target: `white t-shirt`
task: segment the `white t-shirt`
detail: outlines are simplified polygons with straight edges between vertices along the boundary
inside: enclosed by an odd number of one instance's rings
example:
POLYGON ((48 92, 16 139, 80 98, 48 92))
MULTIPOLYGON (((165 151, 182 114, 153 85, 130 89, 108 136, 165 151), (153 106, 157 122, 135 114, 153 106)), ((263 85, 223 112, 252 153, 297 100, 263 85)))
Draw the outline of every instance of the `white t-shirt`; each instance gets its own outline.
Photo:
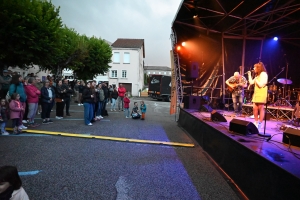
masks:
POLYGON ((23 188, 24 187, 20 187, 20 189, 16 190, 13 191, 12 196, 10 199, 11 200, 29 200, 29 198, 27 194, 23 188))

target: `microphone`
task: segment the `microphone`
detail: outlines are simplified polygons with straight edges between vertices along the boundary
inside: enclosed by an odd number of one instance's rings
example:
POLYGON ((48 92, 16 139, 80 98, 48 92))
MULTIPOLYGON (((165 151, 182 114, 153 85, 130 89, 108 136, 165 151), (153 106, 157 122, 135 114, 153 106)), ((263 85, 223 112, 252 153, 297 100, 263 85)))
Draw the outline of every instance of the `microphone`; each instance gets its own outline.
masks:
POLYGON ((244 74, 248 74, 248 72, 252 72, 250 73, 254 72, 254 70, 250 70, 248 71, 244 74))

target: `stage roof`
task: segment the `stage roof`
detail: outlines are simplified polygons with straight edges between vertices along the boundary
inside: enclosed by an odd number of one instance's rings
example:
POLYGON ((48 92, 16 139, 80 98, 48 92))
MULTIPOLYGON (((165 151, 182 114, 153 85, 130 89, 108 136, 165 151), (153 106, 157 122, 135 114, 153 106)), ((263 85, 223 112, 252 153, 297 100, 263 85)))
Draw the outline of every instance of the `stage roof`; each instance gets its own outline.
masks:
POLYGON ((210 32, 218 33, 224 33, 224 37, 245 37, 250 39, 253 38, 267 38, 276 36, 287 42, 300 46, 300 0, 218 0, 182 0, 172 24, 172 28, 177 34, 182 35, 181 31, 179 27, 186 26, 192 27, 201 30, 206 31, 208 35, 210 32))

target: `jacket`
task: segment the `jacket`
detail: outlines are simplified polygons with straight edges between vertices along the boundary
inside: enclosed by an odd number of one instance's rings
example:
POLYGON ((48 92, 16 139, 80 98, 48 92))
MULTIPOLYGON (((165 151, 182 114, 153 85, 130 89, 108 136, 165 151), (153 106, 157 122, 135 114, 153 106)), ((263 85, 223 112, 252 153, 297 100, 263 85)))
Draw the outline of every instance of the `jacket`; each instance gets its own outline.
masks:
POLYGON ((146 110, 147 108, 145 104, 141 104, 143 105, 140 105, 140 109, 142 113, 146 113, 146 110))
POLYGON ((119 87, 118 90, 118 96, 123 97, 125 96, 123 95, 127 92, 126 91, 125 87, 119 87))
POLYGON ((70 98, 73 93, 73 90, 70 88, 72 87, 66 84, 62 84, 62 88, 66 90, 64 97, 64 99, 66 99, 70 98))
POLYGON ((111 95, 111 96, 113 99, 117 99, 118 97, 118 92, 117 91, 113 91, 111 95))
POLYGON ((82 95, 83 103, 94 103, 94 98, 91 97, 91 96, 93 93, 91 88, 86 87, 83 92, 82 95))
POLYGON ((55 92, 56 94, 56 98, 63 99, 64 99, 65 95, 64 88, 63 88, 61 84, 61 86, 57 85, 55 92))
POLYGON ((13 93, 18 93, 20 96, 20 102, 26 102, 27 96, 22 82, 21 81, 18 85, 12 84, 10 85, 9 89, 9 93, 10 97, 13 93))
POLYGON ((103 89, 101 88, 98 93, 99 95, 99 101, 102 101, 100 102, 104 101, 105 97, 103 89))
POLYGON ((128 97, 124 97, 123 102, 124 100, 124 108, 129 108, 130 99, 128 97))
POLYGON ((38 103, 39 99, 39 95, 41 94, 40 90, 37 90, 39 89, 35 86, 31 84, 28 85, 24 87, 25 89, 25 90, 27 97, 27 102, 30 103, 38 103))
POLYGON ((49 88, 52 92, 52 101, 50 101, 49 92, 48 93, 48 88, 46 88, 45 86, 41 88, 41 98, 42 102, 50 103, 53 102, 56 97, 55 93, 55 89, 54 91, 53 87, 49 87, 49 88))
MULTIPOLYGON (((2 120, 4 122, 6 122, 8 120, 9 112, 7 107, 6 106, 2 106, 0 107, 1 111, 0 109, 2 120)), ((0 122, 1 124, 1 120, 0 122)))
POLYGON ((11 100, 10 104, 9 102, 10 114, 10 119, 17 119, 21 117, 21 110, 22 112, 21 102, 15 100, 11 100))

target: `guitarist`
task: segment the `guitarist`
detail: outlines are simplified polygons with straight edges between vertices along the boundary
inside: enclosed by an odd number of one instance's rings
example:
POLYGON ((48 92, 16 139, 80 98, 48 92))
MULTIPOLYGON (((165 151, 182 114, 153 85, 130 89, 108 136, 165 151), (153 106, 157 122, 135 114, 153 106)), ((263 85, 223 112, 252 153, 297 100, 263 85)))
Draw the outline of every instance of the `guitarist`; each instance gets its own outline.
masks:
POLYGON ((242 107, 244 96, 244 88, 248 87, 247 86, 247 81, 245 77, 241 75, 240 74, 239 72, 235 72, 234 75, 227 79, 225 83, 228 85, 228 91, 232 93, 232 97, 233 103, 234 111, 236 115, 237 116, 241 115, 242 107))

